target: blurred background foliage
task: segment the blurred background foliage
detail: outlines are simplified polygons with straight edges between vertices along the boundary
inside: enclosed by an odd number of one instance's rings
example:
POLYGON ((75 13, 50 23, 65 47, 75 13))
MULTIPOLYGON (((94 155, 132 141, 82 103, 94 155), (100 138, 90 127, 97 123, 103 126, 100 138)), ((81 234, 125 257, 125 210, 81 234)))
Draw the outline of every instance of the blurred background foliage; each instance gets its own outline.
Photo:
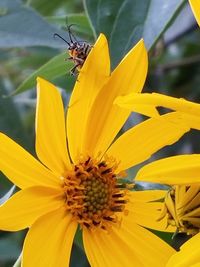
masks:
MULTIPOLYGON (((84 40, 93 44, 101 31, 107 36, 109 42, 112 65, 112 69, 116 66, 128 50, 143 36, 149 52, 149 70, 144 92, 159 92, 173 96, 181 97, 199 102, 200 92, 200 30, 195 21, 190 8, 186 0, 170 0, 162 2, 158 0, 147 0, 143 1, 137 0, 67 0, 0 0, 0 126, 0 130, 10 136, 34 155, 34 138, 35 94, 36 76, 41 76, 51 81, 61 89, 65 101, 66 103, 75 82, 76 78, 68 74, 72 64, 64 60, 68 56, 66 52, 66 44, 57 38, 53 38, 54 32, 58 33, 68 40, 66 26, 74 23, 73 30, 79 40, 84 40)), ((12 266, 20 253, 25 232, 12 233, 0 232, 0 267, 12 266)), ((183 153, 200 152, 199 132, 192 131, 181 139, 177 144, 163 149, 157 153, 151 160, 161 157, 183 153)), ((71 266, 89 266, 82 250, 80 232, 77 232, 71 259, 71 266)), ((10 196, 15 189, 9 181, 1 174, 0 191, 0 203, 10 196)), ((141 115, 133 114, 127 122, 125 128, 137 123, 141 120, 141 115)), ((172 243, 171 236, 161 233, 157 233, 168 242, 172 243)), ((138 166, 129 172, 132 178, 138 166)), ((136 188, 144 188, 143 183, 136 188)))

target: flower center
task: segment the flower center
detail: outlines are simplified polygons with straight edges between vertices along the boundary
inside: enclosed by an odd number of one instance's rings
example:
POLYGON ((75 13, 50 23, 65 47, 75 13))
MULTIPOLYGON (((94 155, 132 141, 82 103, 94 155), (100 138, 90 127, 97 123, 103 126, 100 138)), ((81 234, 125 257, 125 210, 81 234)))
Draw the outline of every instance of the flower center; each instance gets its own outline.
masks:
POLYGON ((103 229, 106 229, 114 223, 120 222, 120 218, 119 214, 124 211, 127 200, 125 199, 127 184, 117 182, 119 178, 114 172, 117 166, 116 162, 112 159, 108 159, 105 161, 96 160, 89 157, 85 160, 80 161, 79 164, 73 166, 73 171, 67 173, 63 179, 64 183, 63 185, 65 196, 67 209, 71 212, 73 216, 81 226, 85 226, 88 228, 95 227, 99 227, 103 229))
POLYGON ((167 217, 167 221, 169 226, 170 225, 177 227, 177 232, 183 232, 189 235, 194 235, 200 232, 200 187, 195 185, 189 186, 182 185, 180 186, 174 186, 167 194, 164 200, 164 205, 161 216, 160 216, 159 220, 164 219, 162 218, 167 217))

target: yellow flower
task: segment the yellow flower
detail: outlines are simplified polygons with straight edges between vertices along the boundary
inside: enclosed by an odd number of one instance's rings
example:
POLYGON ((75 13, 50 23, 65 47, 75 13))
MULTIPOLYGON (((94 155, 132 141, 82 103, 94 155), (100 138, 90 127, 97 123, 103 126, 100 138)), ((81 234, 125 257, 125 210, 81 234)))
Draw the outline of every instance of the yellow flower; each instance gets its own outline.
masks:
MULTIPOLYGON (((136 176, 136 180, 142 181, 162 183, 172 185, 172 189, 167 192, 164 199, 163 206, 161 207, 159 216, 156 221, 154 226, 151 228, 156 229, 163 230, 171 232, 184 232, 191 235, 200 235, 200 175, 199 177, 200 169, 200 155, 196 154, 190 155, 183 155, 165 158, 148 164, 140 169, 136 176)), ((191 252, 193 251, 192 244, 191 246, 191 252)), ((188 265, 179 265, 182 266, 190 266, 188 265)))
MULTIPOLYGON (((200 238, 200 182, 199 174, 200 168, 200 155, 185 155, 181 156, 178 156, 162 159, 149 164, 141 168, 136 177, 136 180, 164 183, 173 185, 171 189, 162 193, 165 193, 164 202, 160 199, 154 200, 154 206, 151 205, 151 211, 149 217, 151 217, 149 227, 156 230, 171 232, 175 233, 182 232, 191 235, 196 235, 180 247, 180 252, 177 252, 172 255, 166 265, 166 267, 200 267, 200 250, 199 246, 200 238), (157 218, 155 217, 156 213, 152 210, 157 208, 157 218), (160 207, 156 206, 159 202, 160 207), (155 214, 152 217, 151 214, 155 214)), ((141 222, 141 225, 145 225, 147 221, 141 222)), ((148 197, 146 197, 146 201, 148 201, 148 197)))
POLYGON ((190 128, 182 122, 180 113, 175 112, 147 120, 132 128, 116 139, 117 134, 128 117, 130 112, 113 104, 114 99, 120 95, 126 95, 132 91, 140 92, 145 81, 147 69, 147 54, 142 40, 128 53, 111 75, 107 42, 104 36, 100 36, 81 70, 67 109, 66 125, 60 92, 50 83, 38 77, 37 91, 38 95, 36 115, 36 152, 39 160, 35 159, 21 147, 4 134, 0 133, 0 168, 5 175, 21 189, 5 203, 0 208, 0 229, 8 231, 14 231, 26 228, 30 228, 24 242, 22 261, 23 267, 68 266, 72 244, 78 224, 82 230, 84 247, 91 266, 124 266, 147 267, 151 266, 158 267, 164 266, 174 250, 152 233, 140 226, 140 224, 151 224, 151 219, 148 219, 148 212, 152 212, 154 216, 153 225, 157 214, 160 203, 144 203, 163 197, 164 191, 155 190, 146 192, 136 192, 129 190, 130 186, 122 181, 124 170, 147 159, 157 150, 178 140, 190 128))
POLYGON ((170 258, 165 267, 200 267, 200 222, 200 155, 182 155, 167 158, 155 161, 141 168, 136 177, 136 180, 142 181, 155 182, 173 185, 172 189, 167 192, 164 199, 163 205, 160 210, 159 215, 155 220, 154 226, 151 222, 151 228, 154 229, 172 232, 184 232, 194 236, 182 245, 179 252, 174 253, 170 258))
POLYGON ((185 233, 189 235, 194 235, 200 232, 200 185, 176 185, 171 188, 166 194, 164 200, 162 209, 159 218, 157 218, 157 222, 158 221, 164 220, 163 225, 166 221, 165 230, 176 233, 180 232, 185 233))
POLYGON ((200 26, 200 1, 198 0, 189 0, 190 5, 194 15, 199 26, 200 26))

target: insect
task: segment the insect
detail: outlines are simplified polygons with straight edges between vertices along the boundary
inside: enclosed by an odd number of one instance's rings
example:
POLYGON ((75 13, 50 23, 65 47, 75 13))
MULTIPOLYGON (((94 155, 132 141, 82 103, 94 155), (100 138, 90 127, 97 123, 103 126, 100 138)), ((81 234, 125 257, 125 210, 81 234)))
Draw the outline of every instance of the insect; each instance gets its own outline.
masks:
POLYGON ((75 65, 74 66, 70 71, 71 76, 72 75, 74 75, 78 72, 75 71, 79 71, 83 65, 88 55, 92 48, 92 46, 91 44, 84 41, 78 41, 74 35, 71 31, 71 26, 74 24, 72 24, 67 27, 67 28, 69 36, 70 42, 69 42, 57 33, 54 34, 54 37, 58 37, 64 41, 68 46, 68 53, 70 56, 70 57, 66 59, 73 61, 75 65))

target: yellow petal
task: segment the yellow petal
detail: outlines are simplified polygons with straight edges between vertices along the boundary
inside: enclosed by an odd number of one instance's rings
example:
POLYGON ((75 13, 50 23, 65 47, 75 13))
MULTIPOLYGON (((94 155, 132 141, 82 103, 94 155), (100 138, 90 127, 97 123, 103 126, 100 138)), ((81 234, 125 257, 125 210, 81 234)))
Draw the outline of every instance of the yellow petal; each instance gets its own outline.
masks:
POLYGON ((164 267, 166 264, 171 255, 175 253, 174 249, 171 247, 161 239, 154 234, 142 227, 136 224, 134 226, 131 216, 127 215, 129 216, 124 216, 122 223, 121 233, 117 233, 117 229, 115 229, 115 232, 123 238, 124 242, 125 242, 131 246, 132 248, 136 253, 142 261, 142 264, 146 267, 154 266, 155 267, 164 267))
POLYGON ((102 33, 98 39, 96 43, 89 54, 81 70, 74 88, 70 101, 68 108, 67 119, 67 132, 69 143, 69 148, 71 157, 74 161, 78 154, 83 153, 85 136, 86 132, 86 126, 89 112, 96 96, 102 87, 108 79, 110 74, 110 63, 108 47, 107 41, 104 35, 102 33))
POLYGON ((131 201, 134 202, 134 201, 141 202, 149 202, 162 199, 164 198, 166 194, 166 190, 145 190, 143 191, 134 191, 130 192, 131 196, 131 201))
POLYGON ((190 5, 194 15, 199 26, 200 26, 200 4, 199 0, 189 0, 190 5))
MULTIPOLYGON (((144 267, 140 259, 133 249, 127 244, 123 240, 119 235, 114 232, 110 233, 105 232, 101 230, 96 230, 94 233, 87 229, 83 229, 83 236, 84 248, 88 259, 91 266, 98 267, 108 267, 112 266, 119 267, 123 267, 121 266, 127 267, 131 266, 131 264, 135 267, 144 267)), ((122 231, 119 232, 123 235, 122 231)), ((133 228, 135 225, 133 223, 133 228)))
POLYGON ((71 215, 67 214, 65 209, 58 210, 50 213, 43 216, 36 221, 31 228, 28 233, 26 237, 23 249, 23 256, 22 260, 23 264, 22 266, 35 267, 47 267, 45 266, 52 267, 68 267, 69 263, 71 250, 74 237, 77 227, 77 223, 71 219, 71 215))
POLYGON ((129 201, 126 207, 128 211, 128 215, 131 219, 133 221, 142 226, 159 231, 174 232, 176 231, 176 228, 171 226, 167 227, 167 218, 164 218, 161 220, 158 219, 161 217, 161 211, 163 208, 163 202, 149 202, 152 201, 159 200, 165 196, 167 192, 168 191, 162 190, 149 190, 145 191, 134 191, 130 193, 128 197, 129 201), (157 198, 155 198, 156 196, 157 194, 157 198))
POLYGON ((113 72, 109 80, 101 90, 96 98, 92 107, 88 121, 88 131, 86 143, 86 150, 93 154, 103 153, 109 146, 121 128, 128 117, 130 112, 117 106, 118 105, 113 105, 113 102, 117 96, 123 95, 127 94, 131 92, 141 92, 146 77, 148 61, 147 60, 147 53, 144 44, 143 40, 142 40, 136 44, 136 45, 124 58, 121 62, 113 72))
POLYGON ((61 190, 44 187, 38 186, 30 187, 25 189, 18 192, 2 205, 0 207, 0 230, 14 231, 23 229, 29 227, 42 215, 59 208, 59 207, 63 206, 64 200, 63 202, 63 198, 61 190))
POLYGON ((4 134, 0 133, 0 170, 16 185, 21 188, 24 188, 32 186, 39 185, 53 186, 58 187, 60 183, 59 179, 31 155, 20 146, 11 139, 4 134))
POLYGON ((129 221, 124 218, 121 227, 114 227, 107 233, 101 230, 94 231, 94 233, 84 228, 83 234, 83 238, 86 254, 90 262, 91 266, 101 267, 102 266, 107 267, 114 266, 119 267, 123 266, 127 267, 131 266, 138 267, 147 267, 151 266, 160 267, 164 267, 168 259, 174 252, 174 250, 156 236, 147 230, 139 226, 132 221, 129 221))
POLYGON ((54 85, 45 80, 41 78, 37 78, 38 83, 37 90, 38 94, 36 114, 36 151, 39 158, 47 167, 59 175, 63 174, 67 166, 69 169, 70 163, 67 150, 65 127, 64 109, 60 93, 59 92, 54 85))
POLYGON ((165 232, 175 232, 176 228, 174 227, 168 226, 167 222, 167 218, 163 218, 160 220, 161 215, 161 211, 163 207, 163 203, 159 202, 146 203, 140 202, 133 202, 135 203, 131 205, 127 205, 127 208, 129 212, 129 215, 137 224, 147 228, 165 232))
POLYGON ((178 209, 182 209, 183 207, 187 210, 192 209, 188 207, 195 201, 195 205, 192 207, 196 207, 199 205, 196 205, 196 201, 199 196, 199 186, 197 185, 190 185, 189 188, 186 186, 182 186, 176 187, 175 200, 177 210, 178 209))
POLYGON ((131 93, 130 95, 118 97, 115 101, 115 104, 132 111, 138 112, 138 108, 140 107, 140 108, 139 112, 150 117, 157 116, 156 109, 156 107, 164 107, 181 112, 199 117, 200 115, 200 105, 196 103, 188 101, 182 98, 176 98, 156 93, 145 93, 141 94, 135 93, 131 93), (143 108, 144 106, 144 110, 143 112, 143 108))
POLYGON ((143 122, 132 128, 119 137, 111 146, 107 152, 108 156, 112 156, 120 161, 118 171, 124 170, 128 168, 144 161, 149 158, 152 154, 156 152, 164 146, 172 144, 178 140, 185 132, 189 131, 189 127, 188 127, 183 123, 181 115, 179 112, 173 112, 168 114, 154 118, 149 119, 143 122))
POLYGON ((163 107, 182 112, 183 121, 188 125, 188 127, 200 130, 200 104, 188 101, 184 99, 180 98, 176 98, 160 94, 154 93, 149 94, 149 93, 140 94, 136 93, 133 93, 126 96, 119 97, 115 100, 115 104, 119 105, 120 107, 125 108, 129 110, 143 114, 150 117, 154 117, 158 116, 158 111, 157 113, 156 107, 163 107))
MULTIPOLYGON (((200 115, 197 113, 193 115, 186 113, 181 114, 183 115, 183 118, 186 124, 187 122, 188 126, 194 129, 200 130, 200 115)), ((200 105, 199 106, 200 108, 200 105)))
POLYGON ((136 176, 136 180, 154 182, 168 184, 191 184, 200 183, 200 155, 185 155, 170 157, 164 159, 158 160, 146 165, 140 169, 136 176))
POLYGON ((175 253, 170 259, 166 267, 197 267, 200 263, 200 250, 199 246, 200 242, 200 234, 197 234, 186 242, 181 247, 180 252, 175 253))
MULTIPOLYGON (((149 117, 154 117, 159 116, 159 113, 155 107, 153 107, 146 105, 134 105, 134 109, 131 106, 130 109, 131 110, 133 109, 135 113, 136 112, 140 114, 142 114, 149 117)), ((140 95, 139 93, 138 95, 140 95)))

